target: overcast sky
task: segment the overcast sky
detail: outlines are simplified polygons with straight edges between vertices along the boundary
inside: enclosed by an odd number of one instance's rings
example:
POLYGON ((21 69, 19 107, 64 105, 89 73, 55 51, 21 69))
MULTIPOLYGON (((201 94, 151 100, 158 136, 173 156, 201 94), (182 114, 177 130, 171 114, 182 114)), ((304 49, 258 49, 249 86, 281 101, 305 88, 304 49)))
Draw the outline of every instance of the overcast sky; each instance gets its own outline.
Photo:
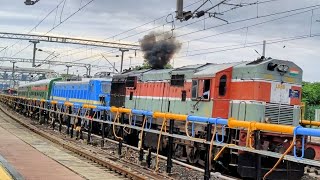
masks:
MULTIPOLYGON (((228 0, 229 5, 223 4, 209 11, 222 14, 216 15, 222 19, 208 18, 208 13, 204 17, 191 19, 186 22, 182 22, 173 19, 176 4, 175 0, 119 0, 115 1, 95 0, 94 1, 50 32, 49 35, 77 37, 110 41, 136 43, 145 35, 152 31, 166 32, 172 29, 178 40, 183 43, 180 51, 171 62, 176 67, 189 64, 210 63, 220 63, 255 60, 259 55, 255 51, 262 53, 261 41, 273 42, 293 37, 307 36, 311 37, 290 41, 268 44, 266 50, 266 56, 281 59, 293 61, 304 69, 304 81, 319 81, 318 70, 320 66, 320 57, 319 53, 320 37, 315 35, 320 35, 320 2, 316 0, 263 0, 269 2, 241 7, 232 5, 246 4, 256 2, 255 0, 228 0), (240 7, 225 13, 221 13, 234 7, 240 7), (240 20, 252 18, 246 22, 240 20), (280 12, 295 10, 287 13, 280 12), (127 31, 138 26, 135 30, 127 31)), ((52 10, 57 8, 35 29, 30 33, 43 35, 88 2, 90 0, 67 0, 56 8, 62 0, 41 0, 33 6, 26 6, 22 0, 0 0, 0 32, 28 33, 36 25, 52 10)), ((78 60, 102 53, 112 62, 116 62, 118 69, 120 65, 120 58, 114 56, 121 53, 107 48, 95 48, 83 46, 40 42, 37 47, 60 56, 53 60, 62 61, 73 61, 105 66, 109 66, 108 62, 98 56, 83 60, 78 60)), ((32 46, 17 54, 17 52, 29 45, 28 41, 0 39, 0 47, 12 47, 0 52, 0 56, 28 58, 32 58, 32 46)), ((143 61, 141 52, 128 51, 125 56, 125 68, 129 67, 131 57, 131 66, 140 65, 143 61)), ((201 5, 203 1, 195 0, 184 0, 185 11, 193 11, 201 5)), ((71 67, 70 72, 76 74, 85 74, 85 68, 71 67)), ((212 0, 204 5, 201 9, 207 9, 220 1, 212 0)), ((43 52, 37 52, 37 59, 44 59, 49 55, 43 52)), ((65 72, 66 67, 53 67, 59 73, 65 72)), ((31 64, 16 63, 20 67, 31 67, 31 64)), ((100 71, 110 71, 110 69, 94 69, 94 73, 100 71)), ((2 62, 2 66, 12 66, 7 62, 2 62)), ((39 68, 49 68, 45 64, 39 68)))

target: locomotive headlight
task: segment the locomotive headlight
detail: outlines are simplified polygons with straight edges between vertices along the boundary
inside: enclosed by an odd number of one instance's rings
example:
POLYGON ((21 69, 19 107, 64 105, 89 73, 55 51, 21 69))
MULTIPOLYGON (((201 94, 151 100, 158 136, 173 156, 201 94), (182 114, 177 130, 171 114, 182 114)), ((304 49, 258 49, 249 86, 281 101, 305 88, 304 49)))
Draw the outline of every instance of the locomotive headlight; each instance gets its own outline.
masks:
POLYGON ((286 65, 282 64, 277 66, 277 70, 280 72, 285 73, 288 71, 289 67, 286 65))

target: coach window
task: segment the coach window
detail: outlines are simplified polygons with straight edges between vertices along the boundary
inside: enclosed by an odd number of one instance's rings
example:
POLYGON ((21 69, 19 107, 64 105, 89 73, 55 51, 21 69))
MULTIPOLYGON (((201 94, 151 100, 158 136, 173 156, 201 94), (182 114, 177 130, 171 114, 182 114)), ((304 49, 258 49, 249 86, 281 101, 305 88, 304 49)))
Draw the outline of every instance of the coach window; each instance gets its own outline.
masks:
POLYGON ((198 95, 198 80, 192 80, 192 94, 191 92, 192 96, 192 99, 197 99, 198 95))
POLYGON ((224 75, 220 77, 219 86, 219 96, 224 96, 226 93, 227 88, 226 90, 227 77, 228 76, 224 75))

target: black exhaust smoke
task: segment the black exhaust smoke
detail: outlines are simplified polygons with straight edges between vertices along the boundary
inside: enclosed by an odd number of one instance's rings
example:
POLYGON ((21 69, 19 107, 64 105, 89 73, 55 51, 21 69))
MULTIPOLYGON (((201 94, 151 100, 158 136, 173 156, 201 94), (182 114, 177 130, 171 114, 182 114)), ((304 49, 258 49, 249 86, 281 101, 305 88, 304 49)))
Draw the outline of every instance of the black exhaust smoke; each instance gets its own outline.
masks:
POLYGON ((144 53, 144 57, 148 64, 154 69, 163 69, 169 62, 175 53, 179 51, 181 47, 181 45, 171 33, 162 33, 152 32, 147 35, 146 35, 140 40, 140 44, 141 48, 144 53))

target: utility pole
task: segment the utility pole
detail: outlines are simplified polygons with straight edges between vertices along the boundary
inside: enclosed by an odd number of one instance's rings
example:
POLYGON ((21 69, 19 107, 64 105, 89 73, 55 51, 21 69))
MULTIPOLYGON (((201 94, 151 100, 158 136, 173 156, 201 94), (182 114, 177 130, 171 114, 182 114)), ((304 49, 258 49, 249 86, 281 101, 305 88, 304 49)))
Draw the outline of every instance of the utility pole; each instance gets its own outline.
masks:
POLYGON ((29 42, 33 43, 34 45, 33 52, 33 56, 32 67, 35 67, 35 60, 36 52, 37 48, 36 47, 37 43, 41 43, 40 42, 39 40, 30 40, 29 42))
POLYGON ((124 49, 120 48, 119 51, 121 51, 122 54, 121 59, 120 72, 121 73, 123 69, 123 64, 124 52, 130 51, 128 49, 124 49))
POLYGON ((12 75, 13 85, 13 89, 15 86, 15 64, 16 62, 15 61, 11 61, 12 65, 13 64, 12 71, 12 75))
POLYGON ((69 75, 69 68, 73 66, 70 65, 66 65, 67 69, 67 75, 69 75))

